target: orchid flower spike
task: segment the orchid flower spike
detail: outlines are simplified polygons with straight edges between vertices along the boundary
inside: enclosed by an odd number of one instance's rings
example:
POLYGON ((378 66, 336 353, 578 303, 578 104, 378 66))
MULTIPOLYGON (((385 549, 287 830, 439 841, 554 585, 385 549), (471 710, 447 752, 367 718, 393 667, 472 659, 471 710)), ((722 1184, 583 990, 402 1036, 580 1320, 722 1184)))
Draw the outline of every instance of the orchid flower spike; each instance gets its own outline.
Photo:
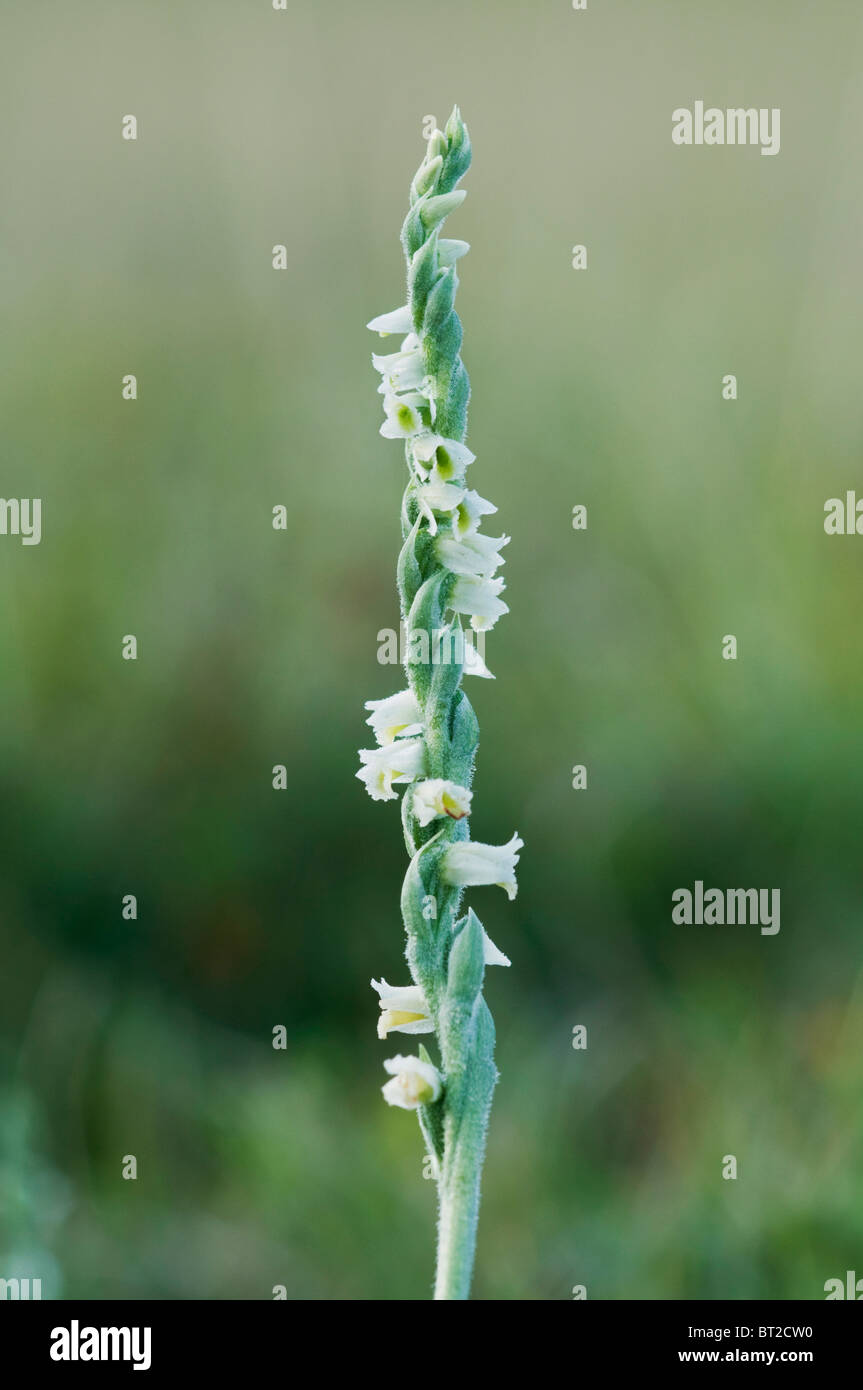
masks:
POLYGON ((384 1067, 392 1078, 382 1088, 383 1095, 388 1104, 405 1109, 416 1109, 421 1105, 432 1104, 440 1098, 443 1088, 441 1074, 434 1065, 416 1056, 399 1056, 384 1061, 384 1067))

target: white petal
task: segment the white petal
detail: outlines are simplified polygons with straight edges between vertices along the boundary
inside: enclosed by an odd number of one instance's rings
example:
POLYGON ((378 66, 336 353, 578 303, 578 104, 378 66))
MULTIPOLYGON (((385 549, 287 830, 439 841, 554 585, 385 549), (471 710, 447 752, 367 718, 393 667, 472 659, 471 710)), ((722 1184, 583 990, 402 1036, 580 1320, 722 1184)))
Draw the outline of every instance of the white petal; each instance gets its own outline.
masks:
POLYGON ((461 541, 446 535, 439 537, 436 543, 437 554, 442 563, 455 574, 469 576, 490 578, 498 567, 505 562, 499 552, 509 541, 510 537, 490 538, 477 532, 461 541))
POLYGON ((429 1007, 421 989, 415 985, 404 987, 391 987, 383 978, 380 982, 371 980, 372 987, 378 992, 381 1012, 378 1022, 378 1036, 385 1039, 389 1032, 396 1031, 411 1034, 426 1034, 434 1031, 434 1025, 430 1017, 429 1007))
POLYGON ((452 457, 454 462, 462 466, 467 466, 475 460, 476 456, 463 442, 443 437, 438 444, 452 457))
POLYGON ((472 841, 453 842, 446 850, 442 859, 442 876, 445 881, 457 886, 476 886, 493 885, 503 887, 511 901, 517 894, 515 869, 523 843, 516 833, 506 845, 498 846, 472 841))
POLYGON ((382 977, 380 981, 371 980, 371 987, 379 994, 381 1007, 405 1010, 411 1012, 428 1012, 428 1006, 420 986, 413 984, 404 987, 392 986, 382 977))
POLYGON ((496 679, 490 671, 479 651, 472 642, 466 641, 464 647, 465 658, 463 675, 471 675, 488 679, 496 679))
POLYGON ((432 1064, 412 1055, 405 1057, 400 1055, 390 1059, 385 1059, 383 1064, 386 1071, 391 1075, 397 1075, 401 1070, 409 1069, 424 1075, 433 1083, 435 1078, 439 1079, 440 1075, 437 1068, 432 1064))
POLYGON ((415 458, 425 462, 429 462, 433 455, 440 440, 440 436, 432 432, 428 432, 415 440, 412 447, 415 458))
POLYGON ((442 1092, 442 1078, 437 1068, 415 1056, 398 1056, 384 1061, 384 1067, 393 1079, 384 1085, 382 1092, 388 1104, 407 1109, 415 1109, 421 1104, 431 1104, 439 1098, 442 1092))
POLYGON ((372 354, 372 362, 376 370, 382 374, 383 379, 378 390, 382 393, 392 394, 398 391, 413 391, 420 387, 425 379, 425 366, 422 353, 418 350, 382 355, 372 354))
POLYGON ((378 354, 372 353, 372 362, 374 369, 383 374, 387 374, 393 370, 403 359, 405 355, 400 351, 388 354, 378 354))
POLYGON ((498 510, 496 506, 486 499, 482 498, 476 490, 470 490, 466 493, 457 515, 453 521, 453 534, 459 539, 476 532, 482 515, 493 514, 498 510))
POLYGON ((484 963, 487 965, 493 965, 509 967, 511 962, 495 945, 491 940, 487 933, 483 930, 483 941, 484 963))
POLYGON ((359 755, 362 766, 355 775, 363 781, 370 796, 375 800, 396 800, 396 794, 393 790, 393 783, 411 782, 425 771, 425 745, 421 738, 398 738, 392 743, 369 750, 359 749, 359 755))
POLYGON ((409 438, 424 430, 425 426, 419 411, 419 407, 427 404, 425 398, 414 392, 402 395, 386 395, 383 403, 387 417, 379 432, 387 438, 409 438))
POLYGON ((484 631, 493 627, 498 618, 509 611, 508 607, 498 596, 505 586, 503 578, 485 578, 466 575, 457 575, 449 600, 449 606, 453 611, 471 616, 471 626, 477 631, 484 631))
POLYGON ((450 456, 455 464, 461 467, 466 466, 473 462, 476 456, 466 445, 459 441, 453 440, 434 433, 429 433, 414 442, 413 449, 415 457, 429 463, 439 448, 443 448, 450 456))

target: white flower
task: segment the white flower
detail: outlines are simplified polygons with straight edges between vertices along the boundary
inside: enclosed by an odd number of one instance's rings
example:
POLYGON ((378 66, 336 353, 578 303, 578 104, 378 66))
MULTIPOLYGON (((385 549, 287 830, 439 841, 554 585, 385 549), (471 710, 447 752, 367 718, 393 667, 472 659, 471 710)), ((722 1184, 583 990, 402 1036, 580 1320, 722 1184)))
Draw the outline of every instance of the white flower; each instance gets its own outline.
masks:
POLYGON ((465 490, 450 484, 430 482, 418 485, 416 493, 421 513, 428 518, 430 535, 436 535, 438 528, 434 511, 455 512, 465 494, 465 490))
POLYGON ((442 878, 453 886, 471 886, 494 885, 504 888, 510 900, 515 898, 517 890, 515 868, 523 842, 516 833, 506 845, 497 846, 471 841, 455 842, 447 847, 442 857, 442 878))
POLYGON ((458 477, 454 470, 449 467, 441 470, 435 461, 430 472, 426 472, 422 464, 415 464, 417 476, 424 477, 427 482, 437 485, 454 482, 456 486, 462 485, 465 481, 463 477, 458 477))
POLYGON ((460 206, 466 196, 466 189, 455 189, 447 193, 425 197, 419 203, 419 211, 424 226, 428 232, 432 231, 448 216, 460 206))
POLYGON ((379 333, 382 338, 392 334, 409 333, 413 330, 413 322, 409 306, 405 305, 395 310, 375 318, 367 324, 368 329, 379 333))
POLYGON ((453 534, 458 539, 463 539, 467 536, 475 533, 479 525, 481 516, 494 513, 499 509, 489 501, 481 497, 478 492, 471 490, 466 492, 452 523, 453 534))
POLYGON ((387 418, 380 428, 380 433, 386 438, 408 438, 426 429, 418 409, 427 403, 424 397, 415 392, 400 396, 394 395, 385 396, 384 407, 387 418))
MULTIPOLYGON (((385 354, 372 353, 372 364, 376 371, 385 376, 389 375, 418 352, 417 348, 412 347, 407 349, 402 348, 396 352, 385 354)), ((406 337, 405 342, 410 341, 406 337)))
POLYGON ((496 679, 490 671, 478 649, 472 643, 466 641, 464 648, 465 661, 463 674, 489 679, 496 679))
POLYGON ((441 238, 438 242, 438 263, 441 268, 454 264, 456 260, 468 252, 470 248, 470 244, 462 240, 445 238, 441 238))
POLYGON ((413 796, 413 811, 420 825, 425 827, 435 818, 446 815, 457 821, 470 813, 472 794, 470 790, 451 781, 442 779, 428 779, 417 784, 413 796))
POLYGON ((433 186, 442 167, 443 161, 441 154, 432 155, 428 151, 426 156, 422 162, 414 178, 412 190, 418 197, 429 191, 433 186))
POLYGON ((434 1065, 415 1056, 399 1056, 384 1061, 384 1066, 392 1079, 382 1087, 382 1093, 388 1104, 409 1110, 435 1102, 442 1093, 442 1079, 439 1071, 434 1065))
POLYGON ((449 602, 450 607, 453 611, 471 616, 471 627, 476 631, 484 631, 492 628, 499 617, 508 612, 508 606, 498 597, 505 586, 503 578, 483 578, 466 575, 458 575, 453 586, 449 602))
POLYGON ((442 563, 455 574, 490 578, 498 567, 505 562, 499 552, 509 541, 510 537, 491 538, 477 532, 460 542, 451 536, 441 535, 436 542, 436 552, 442 563))
POLYGON ((385 1038, 390 1030, 413 1034, 433 1033, 434 1028, 425 996, 419 986, 391 987, 383 978, 379 981, 371 980, 371 986, 378 992, 381 1012, 377 1030, 379 1038, 385 1038))
POLYGON ((425 746, 422 738, 404 738, 371 750, 358 750, 362 765, 356 776, 363 781, 370 796, 375 800, 389 800, 398 798, 392 788, 394 782, 410 782, 425 771, 425 746))
POLYGON ((379 745, 391 745, 398 735, 407 736, 417 735, 422 732, 422 714, 415 696, 409 688, 383 699, 365 702, 365 708, 373 712, 365 722, 372 728, 379 745))

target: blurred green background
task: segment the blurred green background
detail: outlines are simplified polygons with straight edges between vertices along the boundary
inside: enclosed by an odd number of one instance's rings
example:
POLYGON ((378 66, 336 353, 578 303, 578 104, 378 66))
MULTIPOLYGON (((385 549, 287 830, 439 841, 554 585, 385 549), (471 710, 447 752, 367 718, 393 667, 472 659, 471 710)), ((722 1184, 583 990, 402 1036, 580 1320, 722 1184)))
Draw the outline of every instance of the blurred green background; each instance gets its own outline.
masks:
POLYGON ((863 193, 859 177, 860 14, 847 0, 620 3, 347 3, 95 0, 72 7, 35 2, 4 17, 0 238, 2 495, 43 498, 42 545, 0 537, 0 1274, 43 1277, 44 1297, 269 1298, 425 1299, 431 1284, 435 1209, 413 1117, 386 1108, 371 975, 405 979, 398 897, 404 862, 396 805, 372 805, 355 776, 366 701, 401 687, 400 672, 377 664, 377 630, 395 625, 401 449, 381 439, 367 319, 403 301, 400 225, 427 113, 442 122, 458 100, 475 144, 468 199, 447 230, 472 242, 458 297, 472 382, 472 485, 499 504, 511 612, 486 643, 495 681, 470 685, 482 729, 472 833, 488 842, 525 837, 516 903, 488 888, 471 899, 514 967, 488 979, 500 1070, 487 1165, 474 1295, 487 1299, 633 1298, 823 1298, 823 1282, 863 1263, 863 973, 861 969, 861 540, 824 536, 823 502, 861 484, 859 309, 863 193), (781 107, 781 153, 672 146, 671 109, 694 103, 781 107), (780 887, 782 931, 672 926, 671 891, 701 878, 709 885, 780 887), (138 375, 139 401, 121 400, 121 376, 138 375), (290 768, 290 791, 271 789, 273 764, 290 768), (588 272, 570 269, 573 244, 588 245, 588 272), (139 118, 137 144, 119 138, 125 113, 139 118), (721 378, 738 375, 739 401, 721 401, 721 378), (574 763, 588 765, 588 791, 571 790, 574 763), (139 639, 138 662, 120 660, 125 633, 139 639), (738 636, 738 662, 720 659, 725 633, 738 636), (125 893, 138 895, 138 922, 120 918, 125 893), (271 270, 273 244, 287 244, 289 269, 271 270), (588 531, 572 531, 574 504, 588 505, 588 531), (123 1155, 137 1155, 138 1181, 121 1180, 123 1155), (738 1181, 721 1180, 724 1154, 737 1155, 738 1181), (570 1047, 575 1024, 588 1026, 588 1051, 570 1047), (277 503, 288 506, 288 532, 270 526, 277 503), (274 1025, 287 1026, 287 1051, 271 1048, 274 1025))

